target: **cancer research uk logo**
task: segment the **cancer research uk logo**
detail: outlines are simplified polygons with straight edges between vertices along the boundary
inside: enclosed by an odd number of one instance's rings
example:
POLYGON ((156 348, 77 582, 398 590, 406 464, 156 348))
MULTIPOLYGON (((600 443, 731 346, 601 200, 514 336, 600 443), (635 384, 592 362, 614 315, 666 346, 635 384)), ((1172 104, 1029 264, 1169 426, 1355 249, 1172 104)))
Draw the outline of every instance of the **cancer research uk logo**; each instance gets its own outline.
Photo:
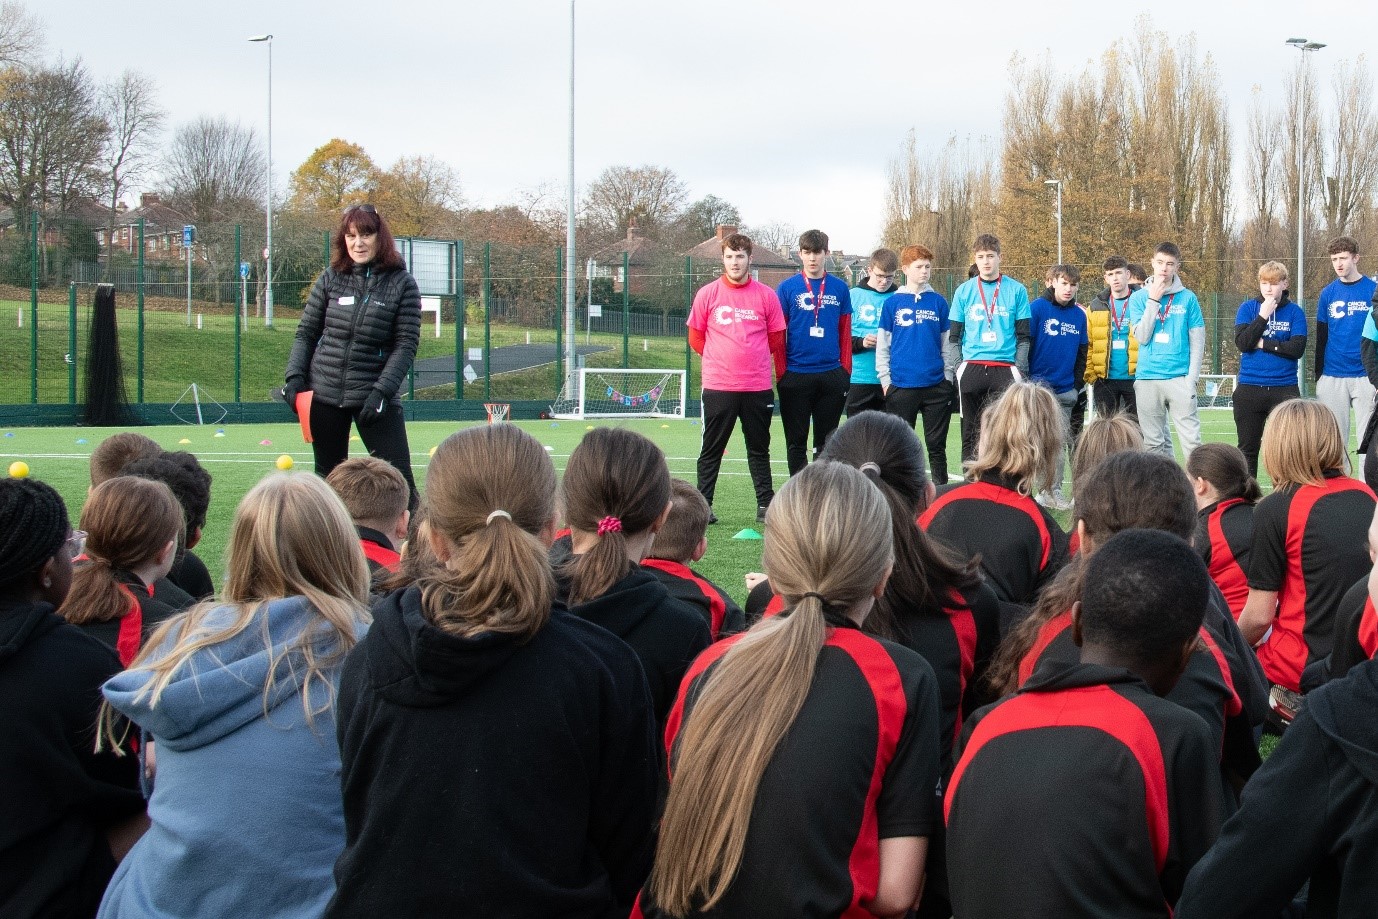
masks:
POLYGON ((758 320, 759 316, 753 309, 736 307, 728 303, 714 308, 713 313, 715 323, 726 326, 731 325, 735 322, 749 322, 758 320))
POLYGON ((1328 313, 1331 319, 1340 320, 1356 313, 1367 313, 1371 307, 1369 301, 1361 300, 1357 301, 1335 301, 1330 304, 1328 313))
POLYGON ((1043 324, 1043 335, 1055 337, 1060 335, 1075 336, 1079 336, 1080 330, 1075 324, 1068 323, 1064 323, 1055 317, 1046 320, 1043 324))

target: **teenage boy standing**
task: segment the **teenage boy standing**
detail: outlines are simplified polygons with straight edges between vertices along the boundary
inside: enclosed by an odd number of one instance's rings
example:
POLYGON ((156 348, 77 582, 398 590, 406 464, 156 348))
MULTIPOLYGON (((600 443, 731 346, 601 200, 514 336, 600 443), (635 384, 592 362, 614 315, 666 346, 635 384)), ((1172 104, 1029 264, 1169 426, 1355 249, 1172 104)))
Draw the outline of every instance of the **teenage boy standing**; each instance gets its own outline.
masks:
POLYGON ((1367 377, 1361 359, 1361 337, 1375 291, 1375 282, 1361 274, 1358 267, 1358 243, 1350 237, 1342 236, 1331 241, 1327 248, 1337 279, 1323 289, 1317 301, 1315 376, 1317 398, 1334 413, 1345 444, 1350 444, 1350 419, 1352 411, 1356 421, 1354 431, 1363 434, 1373 406, 1375 389, 1367 377))
POLYGON ((802 272, 782 282, 776 291, 786 324, 785 372, 778 382, 780 412, 785 435, 788 467, 792 476, 808 463, 807 440, 812 422, 815 459, 839 423, 846 400, 851 371, 852 349, 851 331, 852 309, 847 282, 825 270, 829 250, 828 235, 817 229, 804 232, 798 239, 802 272))
POLYGON ((1132 292, 1127 262, 1122 256, 1114 255, 1105 260, 1103 266, 1105 287, 1091 302, 1088 315, 1089 350, 1084 380, 1092 386, 1097 414, 1107 416, 1122 410, 1137 422, 1137 409, 1134 392, 1135 371, 1138 359, 1139 344, 1133 333, 1128 314, 1128 302, 1132 292))
POLYGON ((882 248, 874 251, 870 259, 866 280, 850 292, 853 310, 852 333, 852 368, 845 410, 848 418, 864 410, 884 410, 885 398, 876 370, 877 350, 877 331, 882 305, 897 289, 893 279, 898 268, 898 256, 892 249, 882 248))
POLYGON ((721 241, 724 275, 697 291, 687 323, 690 346, 702 356, 702 390, 703 423, 701 451, 697 466, 697 486, 710 506, 710 521, 716 521, 711 508, 723 453, 740 417, 749 468, 756 494, 759 521, 774 495, 770 459, 770 430, 774 406, 772 382, 783 371, 785 324, 779 301, 769 287, 751 278, 752 239, 736 232, 721 241))
POLYGON ((1197 297, 1176 276, 1181 263, 1180 249, 1169 241, 1158 246, 1151 260, 1152 275, 1144 287, 1130 296, 1129 315, 1134 334, 1140 344, 1135 381, 1135 395, 1146 449, 1173 457, 1167 419, 1170 415, 1182 447, 1184 462, 1201 442, 1196 390, 1204 352, 1204 322, 1197 297))
MULTIPOLYGON (((1031 304, 1029 375, 1032 380, 1043 383, 1053 390, 1061 409, 1068 452, 1074 445, 1072 428, 1073 414, 1083 390, 1088 347, 1087 316, 1075 300, 1080 280, 1080 270, 1072 265, 1056 265, 1051 269, 1052 279, 1044 294, 1031 304)), ((1058 510, 1068 510, 1072 503, 1063 493, 1064 463, 1057 463, 1050 496, 1039 495, 1039 502, 1058 510)))
POLYGON ((954 293, 949 315, 950 322, 949 339, 945 352, 945 368, 948 378, 957 380, 961 408, 962 453, 964 461, 974 459, 979 442, 981 414, 987 403, 1013 381, 1027 375, 1030 334, 1030 307, 1026 288, 1016 280, 1000 273, 1000 241, 993 234, 981 234, 973 243, 973 256, 977 275, 960 285, 954 293))
POLYGON ((909 245, 900 250, 900 262, 906 278, 905 288, 886 299, 882 309, 877 337, 876 368, 885 396, 885 410, 902 418, 913 428, 921 412, 932 481, 940 486, 948 482, 947 443, 955 385, 944 373, 943 340, 949 326, 949 303, 928 284, 934 254, 925 246, 909 245))

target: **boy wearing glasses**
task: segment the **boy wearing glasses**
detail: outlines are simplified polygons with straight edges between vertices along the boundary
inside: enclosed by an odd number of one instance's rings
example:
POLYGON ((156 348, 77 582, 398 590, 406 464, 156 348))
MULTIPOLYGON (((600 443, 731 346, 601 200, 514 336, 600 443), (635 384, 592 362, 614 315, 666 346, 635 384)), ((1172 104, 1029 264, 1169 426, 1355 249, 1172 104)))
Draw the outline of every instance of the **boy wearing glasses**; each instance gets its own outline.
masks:
POLYGON ((876 368, 877 336, 881 312, 884 302, 897 291, 894 279, 898 266, 898 255, 891 249, 881 248, 872 252, 865 281, 850 291, 853 311, 851 334, 852 342, 852 369, 845 410, 848 418, 864 410, 884 410, 885 398, 876 368))

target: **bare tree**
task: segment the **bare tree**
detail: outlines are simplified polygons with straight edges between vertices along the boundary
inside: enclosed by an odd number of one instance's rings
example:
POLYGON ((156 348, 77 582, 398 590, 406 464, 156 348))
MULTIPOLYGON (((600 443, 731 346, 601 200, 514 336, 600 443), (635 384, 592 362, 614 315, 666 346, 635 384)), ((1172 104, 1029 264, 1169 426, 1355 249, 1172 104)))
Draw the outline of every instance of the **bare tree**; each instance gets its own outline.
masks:
POLYGON ((777 252, 794 247, 797 243, 801 231, 793 224, 778 221, 761 224, 754 224, 740 228, 742 232, 751 238, 755 246, 767 248, 777 252))
POLYGON ((910 130, 900 156, 890 162, 886 203, 886 221, 882 236, 884 243, 894 249, 913 243, 924 243, 935 253, 936 268, 955 269, 966 264, 967 249, 976 232, 977 223, 989 219, 993 170, 988 151, 982 142, 974 146, 971 138, 950 137, 941 150, 925 151, 918 147, 916 133, 910 130))
POLYGON ((101 94, 102 109, 110 131, 104 151, 103 164, 109 207, 106 230, 107 252, 113 253, 114 230, 119 202, 132 186, 144 178, 153 161, 154 143, 165 121, 165 113, 156 102, 156 85, 150 77, 127 69, 120 77, 103 87, 101 94))
POLYGON ((633 220, 640 229, 652 236, 679 211, 687 197, 687 187, 677 174, 665 167, 643 165, 638 167, 616 166, 607 168, 588 188, 585 199, 586 217, 594 226, 610 235, 623 235, 633 220))
POLYGON ((462 188, 458 175, 450 165, 431 155, 403 156, 379 177, 378 202, 383 207, 396 234, 417 236, 453 236, 457 230, 459 213, 463 205, 462 188))
POLYGON ((1261 257, 1274 242, 1274 230, 1277 224, 1273 208, 1282 191, 1281 177, 1285 138, 1280 124, 1282 116, 1275 107, 1265 103, 1260 86, 1254 86, 1252 93, 1247 125, 1247 192, 1250 212, 1246 229, 1246 256, 1261 257))
POLYGON ((1378 180, 1378 120, 1375 116, 1373 81, 1365 60, 1362 56, 1353 64, 1343 61, 1336 67, 1333 78, 1335 97, 1335 122, 1332 128, 1320 133, 1329 138, 1324 195, 1326 234, 1333 236, 1349 231, 1366 204, 1371 203, 1378 180))
POLYGON ((169 202, 183 211, 197 224, 208 224, 243 217, 258 209, 265 192, 265 162, 263 149, 253 128, 223 117, 202 116, 178 127, 161 165, 169 202))
POLYGON ((0 6, 0 65, 11 66, 30 63, 41 49, 44 42, 43 27, 41 21, 27 10, 24 5, 13 0, 5 0, 0 6))

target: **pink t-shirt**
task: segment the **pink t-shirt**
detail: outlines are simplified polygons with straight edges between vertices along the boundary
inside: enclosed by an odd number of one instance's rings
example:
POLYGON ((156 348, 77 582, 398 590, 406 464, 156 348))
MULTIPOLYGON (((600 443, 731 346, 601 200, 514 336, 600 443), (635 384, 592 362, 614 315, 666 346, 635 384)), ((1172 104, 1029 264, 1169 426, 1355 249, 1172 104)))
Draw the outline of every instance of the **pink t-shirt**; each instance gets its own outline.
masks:
POLYGON ((735 287, 720 278, 697 291, 686 326, 704 333, 705 341, 702 359, 702 384, 704 389, 739 392, 755 392, 771 390, 773 386, 773 367, 768 334, 785 330, 786 324, 777 295, 771 288, 753 279, 741 287, 735 287))

